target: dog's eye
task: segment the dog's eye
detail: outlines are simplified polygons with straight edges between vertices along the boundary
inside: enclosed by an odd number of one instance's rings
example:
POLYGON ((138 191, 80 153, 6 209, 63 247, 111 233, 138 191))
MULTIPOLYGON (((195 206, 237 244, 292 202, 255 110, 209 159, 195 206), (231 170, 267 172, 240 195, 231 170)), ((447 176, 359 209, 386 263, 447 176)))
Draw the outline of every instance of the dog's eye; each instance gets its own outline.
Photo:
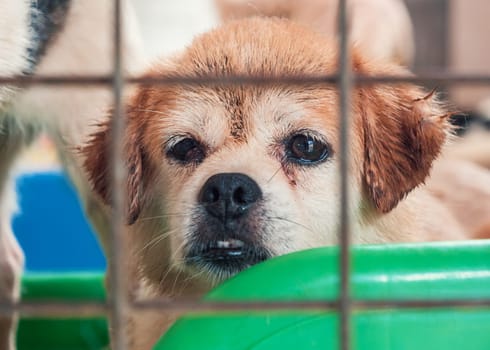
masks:
POLYGON ((184 138, 171 147, 167 153, 171 157, 181 162, 186 163, 199 163, 205 158, 205 153, 202 146, 199 142, 192 138, 184 138))
POLYGON ((316 139, 311 136, 302 134, 298 134, 291 137, 286 147, 287 156, 289 159, 301 164, 310 164, 319 162, 324 160, 328 157, 329 153, 329 147, 324 143, 316 139))

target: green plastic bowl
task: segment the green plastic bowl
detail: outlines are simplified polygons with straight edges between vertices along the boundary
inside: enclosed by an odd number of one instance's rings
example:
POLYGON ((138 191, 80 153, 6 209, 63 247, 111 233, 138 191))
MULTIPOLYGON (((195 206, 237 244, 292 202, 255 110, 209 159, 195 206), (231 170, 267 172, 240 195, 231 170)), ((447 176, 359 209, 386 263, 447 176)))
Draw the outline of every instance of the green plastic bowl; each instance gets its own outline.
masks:
MULTIPOLYGON (((18 350, 101 350, 109 345, 107 321, 103 318, 72 318, 60 319, 27 317, 20 320, 17 341, 18 350)), ((22 300, 31 302, 38 301, 60 300, 77 302, 84 301, 105 301, 104 279, 102 273, 30 273, 23 276, 22 289, 22 300)))
MULTIPOLYGON (((354 247, 352 255, 353 273, 351 281, 353 298, 359 300, 475 299, 490 298, 490 245, 484 242, 473 242, 462 245, 443 244, 354 247)), ((339 349, 338 316, 336 312, 305 311, 259 312, 246 311, 214 315, 193 314, 180 319, 157 344, 155 350, 206 350, 339 349)), ((353 312, 352 321, 353 333, 350 338, 354 349, 398 350, 433 349, 458 350, 463 349, 490 350, 490 308, 460 308, 416 309, 383 309, 353 312)), ((249 269, 209 293, 205 299, 209 301, 277 301, 336 300, 339 291, 338 264, 338 248, 321 248, 280 257, 249 269)))
MULTIPOLYGON (((353 272, 351 285, 353 297, 358 300, 443 299, 461 299, 476 300, 490 298, 490 242, 480 241, 461 244, 433 244, 354 247, 352 253, 353 272)), ((214 314, 190 314, 180 319, 156 345, 155 350, 174 350, 199 349, 203 350, 338 349, 338 317, 335 312, 303 311, 254 311, 214 314)), ((460 307, 461 308, 364 310, 354 312, 352 319, 352 349, 390 349, 394 350, 455 349, 490 350, 490 308, 460 307)), ((215 289, 204 298, 208 301, 277 301, 336 300, 339 291, 338 266, 338 248, 330 247, 300 252, 274 259, 248 269, 215 289)), ((22 319, 19 331, 18 350, 98 350, 108 345, 107 326, 103 319, 74 319, 66 320, 22 319)), ((25 300, 104 300, 102 274, 65 275, 25 276, 23 288, 25 300)))

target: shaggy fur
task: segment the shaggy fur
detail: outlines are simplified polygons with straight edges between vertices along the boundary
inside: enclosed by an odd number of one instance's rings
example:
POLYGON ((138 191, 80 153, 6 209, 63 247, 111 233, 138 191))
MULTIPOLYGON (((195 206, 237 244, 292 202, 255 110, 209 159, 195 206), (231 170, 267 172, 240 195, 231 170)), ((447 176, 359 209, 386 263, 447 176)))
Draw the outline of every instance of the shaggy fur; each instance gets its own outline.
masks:
MULTIPOLYGON (((235 86, 217 84, 210 86, 198 85, 140 86, 126 104, 125 157, 129 173, 127 181, 127 211, 130 254, 133 260, 128 263, 138 299, 157 296, 169 298, 197 295, 243 268, 261 259, 303 249, 337 243, 339 190, 338 139, 338 92, 335 86, 318 84, 249 86, 235 86), (214 223, 199 200, 203 188, 213 175, 242 173, 254 181, 263 195, 235 230, 229 231, 214 223), (286 148, 291 135, 307 134, 329 146, 329 156, 318 164, 302 165, 289 160, 286 148), (216 247, 235 244, 237 240, 245 245, 243 252, 250 260, 240 265, 231 259, 229 266, 222 267, 208 263, 191 253, 210 246, 216 247), (183 164, 169 155, 174 145, 184 138, 195 138, 202 156, 195 163, 183 164)), ((349 207, 355 243, 407 242, 465 238, 462 227, 447 208, 421 185, 428 177, 433 163, 444 147, 451 129, 444 109, 433 94, 406 83, 393 86, 368 86, 355 89, 352 103, 351 155, 349 184, 351 193, 349 207)), ((148 76, 225 77, 236 75, 271 76, 332 74, 337 68, 336 43, 286 20, 256 18, 233 22, 197 38, 189 48, 169 61, 156 63, 148 76)), ((109 203, 107 153, 111 135, 110 123, 105 121, 82 150, 85 167, 93 188, 106 208, 109 203)), ((129 332, 135 349, 149 348, 176 316, 150 313, 133 315, 129 332)), ((360 74, 407 75, 405 70, 392 65, 380 64, 365 59, 361 52, 354 50, 353 69, 360 74)))

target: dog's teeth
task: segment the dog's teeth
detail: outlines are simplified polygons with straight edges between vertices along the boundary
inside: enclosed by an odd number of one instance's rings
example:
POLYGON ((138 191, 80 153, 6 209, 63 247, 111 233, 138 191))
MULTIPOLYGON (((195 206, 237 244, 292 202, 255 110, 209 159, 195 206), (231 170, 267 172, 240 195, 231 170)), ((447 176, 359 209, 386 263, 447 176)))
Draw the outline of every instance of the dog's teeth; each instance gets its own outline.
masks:
POLYGON ((233 239, 229 241, 231 246, 238 248, 240 248, 244 246, 244 243, 242 241, 234 239, 233 239))
POLYGON ((217 248, 227 249, 230 248, 240 248, 244 246, 244 244, 242 241, 235 239, 230 239, 232 240, 221 241, 217 241, 216 246, 217 244, 217 248))
POLYGON ((217 247, 220 248, 229 248, 230 244, 230 242, 228 241, 218 241, 217 243, 217 247))

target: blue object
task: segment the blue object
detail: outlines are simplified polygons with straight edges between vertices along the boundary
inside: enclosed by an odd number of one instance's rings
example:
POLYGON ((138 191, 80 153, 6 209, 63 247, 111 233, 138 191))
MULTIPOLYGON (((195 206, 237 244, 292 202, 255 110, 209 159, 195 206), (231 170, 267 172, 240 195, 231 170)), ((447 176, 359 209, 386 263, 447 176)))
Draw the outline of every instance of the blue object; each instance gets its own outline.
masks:
POLYGON ((13 221, 13 229, 18 240, 26 255, 26 270, 36 272, 57 271, 61 272, 74 271, 103 271, 106 265, 105 260, 95 236, 83 213, 80 203, 66 175, 59 171, 29 173, 20 175, 17 180, 17 189, 20 211, 13 221))

